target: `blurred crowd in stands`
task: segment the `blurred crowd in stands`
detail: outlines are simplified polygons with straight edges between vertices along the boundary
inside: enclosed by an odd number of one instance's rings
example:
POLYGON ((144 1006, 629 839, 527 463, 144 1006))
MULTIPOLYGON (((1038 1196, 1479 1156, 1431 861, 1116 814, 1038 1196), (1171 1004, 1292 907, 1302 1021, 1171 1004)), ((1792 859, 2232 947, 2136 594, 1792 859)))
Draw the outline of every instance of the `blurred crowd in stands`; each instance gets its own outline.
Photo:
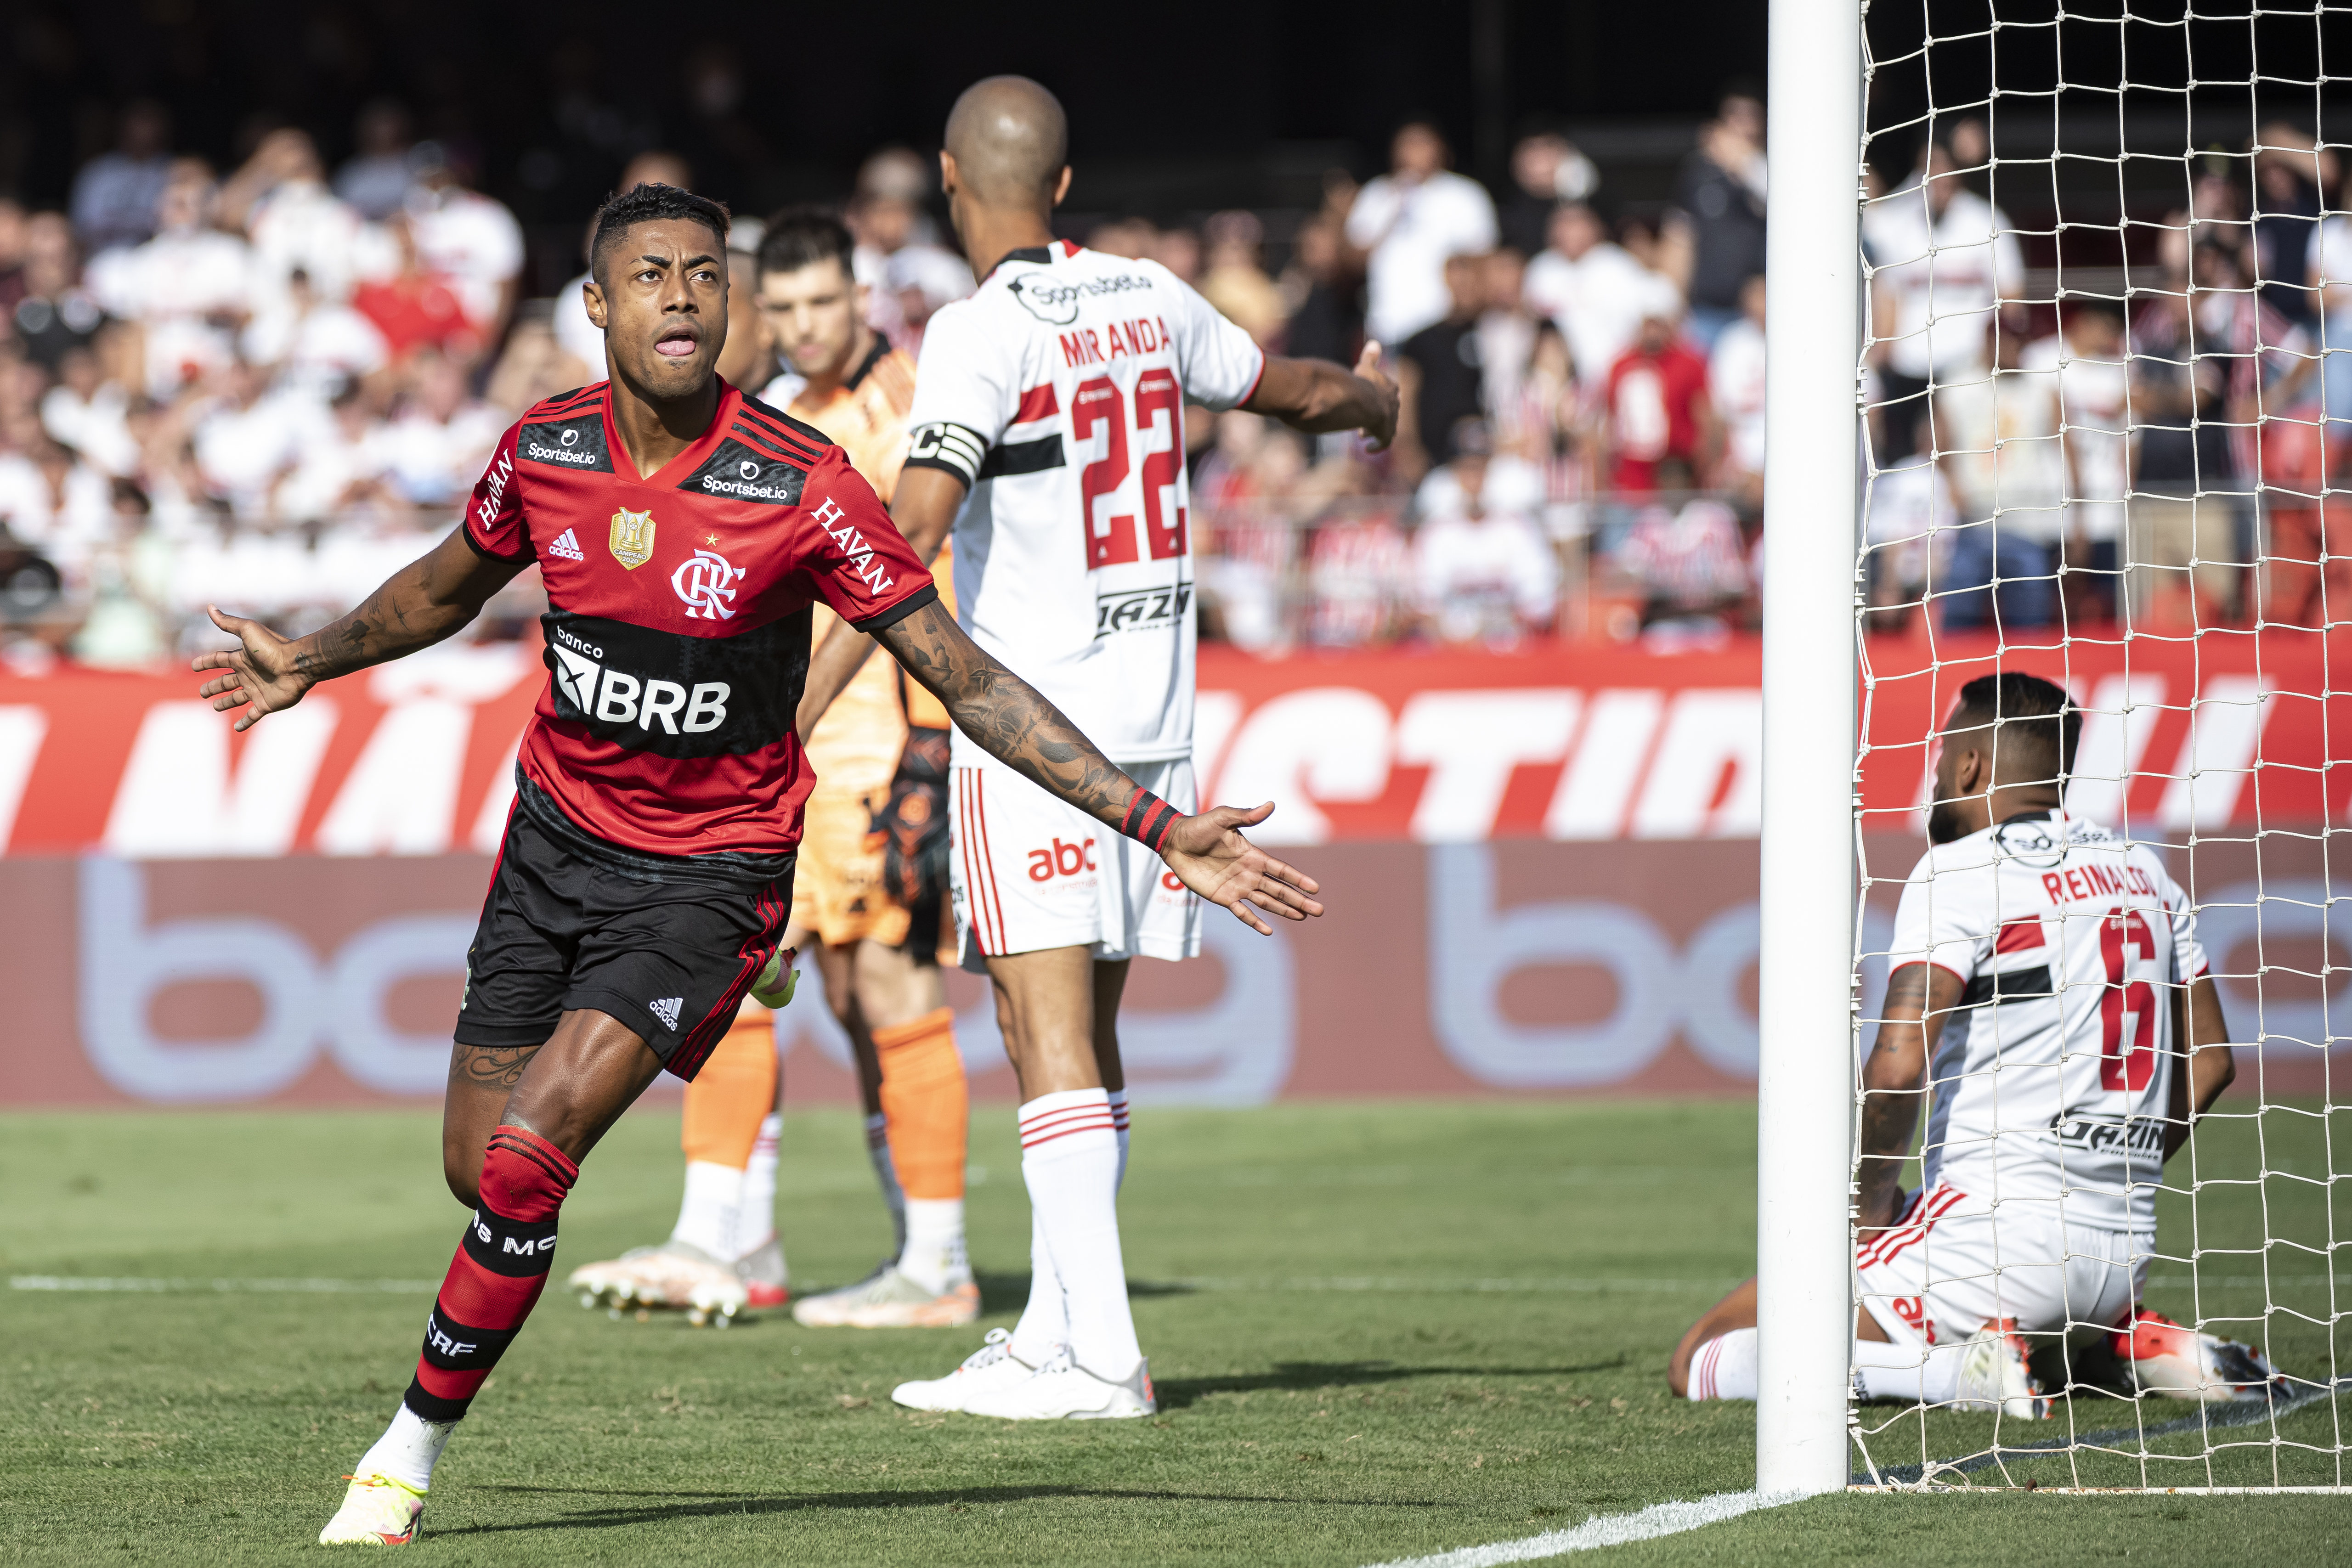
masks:
MULTIPOLYGON (((1593 163, 1557 133, 1521 140, 1501 197, 1458 172, 1437 127, 1409 122, 1395 134, 1388 172, 1361 184, 1334 172, 1319 211, 1214 213, 1179 225, 1112 218, 1074 235, 1099 249, 1164 263, 1272 350, 1353 361, 1367 339, 1381 342, 1405 398, 1394 446, 1375 454, 1351 437, 1303 438, 1249 414, 1194 413, 1188 424, 1204 632, 1256 651, 1414 640, 1506 647, 1551 634, 1715 642, 1753 619, 1763 440, 1763 117, 1757 94, 1737 89, 1704 130, 1663 213, 1611 225, 1593 163)), ((362 110, 353 156, 331 170, 302 130, 269 130, 233 169, 174 152, 168 118, 147 103, 121 113, 115 148, 79 168, 65 211, 0 205, 0 651, 20 669, 62 655, 100 665, 144 665, 216 641, 202 612, 217 601, 299 632, 341 612, 445 530, 503 427, 531 402, 603 375, 602 346, 571 283, 550 298, 525 298, 525 234, 455 147, 413 140, 397 104, 362 110)), ((870 158, 845 204, 878 329, 914 352, 929 315, 973 286, 938 214, 932 161, 897 148, 870 158)), ((735 321, 721 373, 755 391, 779 372, 753 311, 735 321)), ((490 608, 488 635, 517 634, 538 610, 529 574, 490 608)), ((621 180, 695 183, 681 158, 643 152, 621 180)))
POLYGON ((1873 176, 1862 231, 1872 282, 1866 385, 1868 591, 1877 630, 2063 628, 2112 638, 2119 626, 2163 632, 2226 625, 2325 626, 2352 602, 2352 558, 2325 546, 2331 473, 2340 477, 2352 436, 2352 225, 2338 152, 2289 122, 2263 123, 2249 146, 2194 159, 2185 204, 2127 226, 2144 242, 2117 246, 2114 265, 2029 276, 2017 226, 1992 200, 1996 161, 1981 118, 1948 122, 1899 182, 1873 176))

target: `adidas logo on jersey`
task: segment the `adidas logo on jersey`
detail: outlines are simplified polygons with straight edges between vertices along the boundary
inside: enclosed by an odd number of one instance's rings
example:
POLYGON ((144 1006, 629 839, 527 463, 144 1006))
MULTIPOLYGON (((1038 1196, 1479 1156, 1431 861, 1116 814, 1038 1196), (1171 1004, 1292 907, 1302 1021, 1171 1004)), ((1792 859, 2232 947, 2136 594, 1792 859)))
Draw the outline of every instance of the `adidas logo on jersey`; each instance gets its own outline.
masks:
POLYGON ((649 1009, 666 1028, 673 1030, 677 1029, 683 999, 680 996, 653 1000, 648 1003, 649 1009))
POLYGON ((578 543, 572 529, 567 528, 547 547, 547 553, 551 556, 575 561, 584 560, 584 554, 578 543))

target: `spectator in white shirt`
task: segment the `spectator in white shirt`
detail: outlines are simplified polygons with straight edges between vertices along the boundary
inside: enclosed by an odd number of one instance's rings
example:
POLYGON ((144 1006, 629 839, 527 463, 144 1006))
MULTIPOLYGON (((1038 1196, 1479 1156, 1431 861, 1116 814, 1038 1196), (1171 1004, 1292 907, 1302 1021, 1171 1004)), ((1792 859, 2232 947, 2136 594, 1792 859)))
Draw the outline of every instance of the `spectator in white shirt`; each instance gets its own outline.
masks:
MULTIPOLYGON (((111 477, 130 476, 138 467, 140 454, 126 422, 131 402, 129 389, 105 377, 98 354, 89 347, 69 350, 59 363, 58 383, 41 399, 40 423, 52 439, 74 451, 100 472, 111 477)), ((118 323, 109 330, 125 331, 118 323)))
POLYGON ((216 192, 208 169, 198 160, 180 160, 156 204, 157 235, 137 248, 111 250, 92 259, 87 272, 90 292, 107 313, 141 323, 145 329, 147 392, 158 400, 172 397, 183 383, 226 366, 235 357, 235 333, 252 310, 253 263, 245 241, 208 226, 216 192))
POLYGON ((441 354, 420 350, 411 363, 412 389, 404 410, 384 432, 387 477, 394 491, 414 506, 449 505, 463 497, 478 477, 508 420, 494 408, 469 396, 464 367, 441 354))
POLYGON ((128 105, 121 113, 116 149, 89 162, 77 173, 69 204, 74 227, 85 248, 93 254, 114 246, 138 244, 156 233, 157 203, 172 172, 169 112, 159 103, 143 99, 128 105))
POLYGON ((332 302, 347 299, 356 277, 363 221, 358 210, 329 189, 316 149, 307 132, 286 128, 265 136, 251 160, 224 185, 221 219, 225 226, 245 229, 254 250, 257 311, 284 304, 290 277, 298 270, 307 275, 314 295, 332 302))
POLYGON ((2062 332, 2027 345, 2020 357, 2021 371, 2051 376, 2058 406, 2066 495, 2062 550, 2069 570, 2065 581, 2071 618, 2111 622, 2116 616, 2120 567, 2119 544, 2131 483, 2129 382, 2120 314, 2098 301, 2068 301, 2063 308, 2062 332))
POLYGON ((1390 349, 1446 316, 1451 303, 1443 271, 1448 256, 1489 252, 1496 244, 1497 224, 1492 199, 1479 183, 1448 170, 1449 148, 1435 125, 1419 120, 1405 123, 1393 137, 1391 172, 1367 183, 1357 195, 1345 222, 1348 242, 1369 256, 1367 331, 1390 349))
POLYGON ((447 149, 428 141, 413 150, 417 176, 405 204, 417 253, 425 267, 449 280, 470 322, 486 341, 496 342, 512 311, 523 257, 523 236, 519 224, 504 205, 467 187, 447 149))
POLYGON ((1489 504, 1486 493, 1487 460, 1482 443, 1465 432, 1456 443, 1466 449, 1450 464, 1453 504, 1424 517, 1413 539, 1417 598, 1433 631, 1442 641, 1509 646, 1528 632, 1550 625, 1558 607, 1559 561, 1531 514, 1489 504))
POLYGON ((323 402, 351 380, 373 374, 389 363, 389 347, 378 328, 361 313, 343 303, 320 298, 307 272, 298 267, 288 277, 286 296, 254 319, 242 336, 242 351, 248 363, 272 371, 279 390, 299 392, 323 402))
POLYGON ((1895 632, 1909 623, 1912 606, 1924 602, 1932 561, 1948 557, 1959 515, 1942 468, 1929 455, 1932 443, 1923 434, 1914 439, 1910 454, 1868 476, 1865 536, 1868 557, 1867 597, 1874 612, 1869 622, 1872 630, 1895 632))
POLYGON ((1725 460, 1717 482, 1738 492, 1748 504, 1760 506, 1766 436, 1766 281, 1761 273, 1749 277, 1740 288, 1741 315, 1718 333, 1709 361, 1709 395, 1715 410, 1727 429, 1725 460))
POLYGON ((219 398, 195 424, 192 443, 198 469, 207 492, 226 501, 241 520, 260 521, 271 516, 273 490, 297 462, 317 421, 304 402, 290 398, 265 396, 266 382, 260 373, 240 361, 233 361, 212 379, 219 398))
POLYGON ((1591 396, 1605 382, 1613 365, 1638 335, 1643 319, 1653 315, 1679 319, 1681 298, 1671 281, 1643 267, 1624 248, 1609 240, 1597 214, 1584 203, 1566 203, 1552 214, 1548 248, 1528 263, 1523 291, 1528 308, 1553 319, 1568 345, 1580 383, 1591 396))
MULTIPOLYGON (((1992 329, 2000 305, 2019 297, 2024 277, 2021 253, 2006 214, 1966 187, 1952 153, 1940 143, 1930 143, 1926 162, 1911 182, 1864 208, 1862 235, 1874 268, 1874 287, 1885 299, 1891 318, 1876 329, 1884 343, 1879 372, 1887 402, 1917 403, 1932 382, 1939 387, 1983 380, 1990 371, 1992 329)), ((1908 455, 1896 447, 1915 422, 1907 414, 1890 421, 1890 446, 1882 460, 1908 455)))

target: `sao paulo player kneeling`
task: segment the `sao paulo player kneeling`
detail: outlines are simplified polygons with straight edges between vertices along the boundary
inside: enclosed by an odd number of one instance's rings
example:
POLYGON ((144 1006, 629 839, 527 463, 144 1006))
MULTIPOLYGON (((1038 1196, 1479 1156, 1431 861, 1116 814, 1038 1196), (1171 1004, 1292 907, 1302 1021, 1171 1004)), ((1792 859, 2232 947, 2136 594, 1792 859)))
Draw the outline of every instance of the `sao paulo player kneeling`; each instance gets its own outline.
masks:
MULTIPOLYGON (((2081 1387, 2211 1401, 2267 1398, 2282 1379, 2257 1349, 2177 1324, 2143 1304, 2162 1167, 2234 1076, 2233 1055, 2189 899, 2151 851, 2062 809, 2082 720, 2062 688, 2039 677, 2011 673, 1969 682, 1942 731, 1927 852, 1912 874, 1898 907, 1883 1018, 1864 1071, 1853 1375, 1857 1396, 2042 1419, 2055 1393, 2081 1387), (1919 1191, 1898 1187, 1923 1099, 1930 1108, 1919 1191), (2028 1364, 2038 1357, 2053 1375, 2048 1387, 2028 1364)), ((1749 1280, 1686 1332, 1669 1366, 1671 1386, 1693 1400, 1759 1396, 1756 1283, 1749 1280)))

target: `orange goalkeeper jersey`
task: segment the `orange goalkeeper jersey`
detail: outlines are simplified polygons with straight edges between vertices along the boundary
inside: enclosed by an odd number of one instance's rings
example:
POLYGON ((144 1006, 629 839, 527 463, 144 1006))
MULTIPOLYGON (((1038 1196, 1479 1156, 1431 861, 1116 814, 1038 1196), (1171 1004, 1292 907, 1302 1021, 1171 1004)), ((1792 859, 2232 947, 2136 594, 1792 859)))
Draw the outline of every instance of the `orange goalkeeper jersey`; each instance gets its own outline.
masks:
MULTIPOLYGON (((879 653, 870 658, 818 723, 807 747, 822 789, 839 788, 859 792, 888 785, 905 744, 907 725, 945 728, 950 720, 934 697, 920 686, 902 679, 895 660, 879 653)), ((916 386, 914 361, 877 337, 873 351, 838 390, 822 402, 803 394, 787 412, 816 428, 840 446, 887 506, 891 498, 909 446, 907 417, 916 386)), ((953 613, 951 554, 944 548, 931 569, 941 597, 953 613)), ((820 646, 836 619, 818 605, 811 630, 811 647, 820 646)))

